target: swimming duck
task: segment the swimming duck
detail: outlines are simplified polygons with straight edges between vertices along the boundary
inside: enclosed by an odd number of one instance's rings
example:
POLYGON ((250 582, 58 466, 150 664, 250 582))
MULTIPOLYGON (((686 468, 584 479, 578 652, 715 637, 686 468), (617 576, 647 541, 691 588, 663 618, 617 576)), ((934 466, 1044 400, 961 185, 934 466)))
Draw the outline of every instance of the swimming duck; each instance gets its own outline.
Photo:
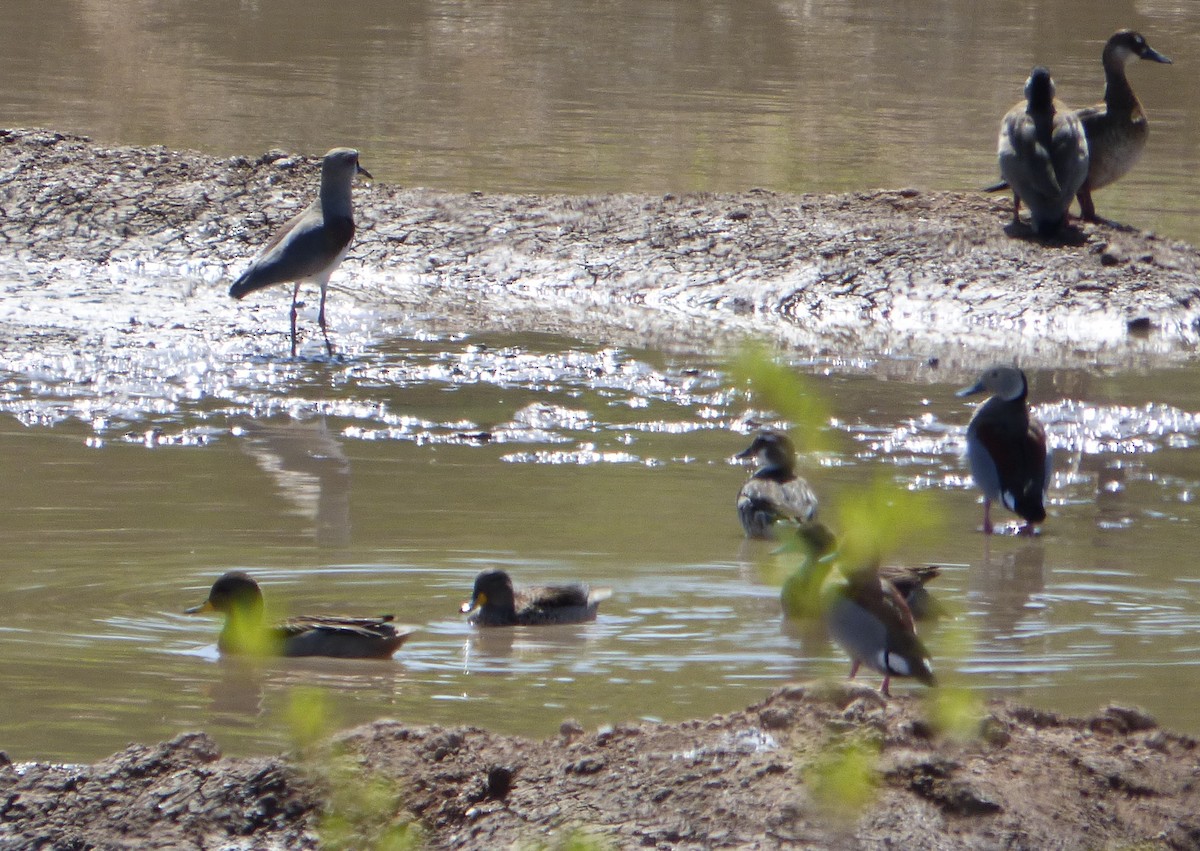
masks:
POLYGON ((893 676, 913 677, 927 686, 937 685, 929 653, 916 633, 912 613, 895 585, 882 579, 877 567, 870 565, 852 569, 842 569, 821 591, 826 626, 832 639, 851 657, 852 665, 849 677, 854 678, 862 664, 883 675, 881 694, 890 697, 890 681, 893 676))
POLYGON ((984 495, 983 532, 991 535, 990 505, 994 501, 999 501, 1025 521, 1022 534, 1032 534, 1034 525, 1043 521, 1046 516, 1043 500, 1050 480, 1052 460, 1043 426, 1030 416, 1027 401, 1028 386, 1025 374, 1019 368, 1000 365, 987 369, 976 383, 958 392, 960 398, 986 391, 993 394, 975 413, 967 429, 967 455, 973 479, 984 495))
POLYGON ((590 589, 588 585, 580 583, 560 585, 532 586, 515 591, 508 573, 501 569, 487 569, 477 575, 470 600, 461 605, 460 612, 470 615, 467 623, 483 627, 508 626, 531 626, 557 624, 577 624, 595 620, 599 603, 611 596, 611 589, 590 589))
POLYGON ((318 616, 293 617, 270 627, 264 623, 262 594, 257 582, 244 572, 232 571, 224 574, 213 583, 207 599, 201 604, 184 611, 188 614, 215 611, 225 614, 225 624, 218 640, 218 649, 225 654, 251 654, 294 657, 313 656, 344 658, 389 658, 416 630, 394 624, 392 615, 361 618, 318 616))
POLYGON ((1102 58, 1106 81, 1103 103, 1080 109, 1076 113, 1083 125, 1090 149, 1090 165, 1087 178, 1077 193, 1082 218, 1089 221, 1097 220, 1091 192, 1113 183, 1127 173, 1139 159, 1148 138, 1148 119, 1126 76, 1127 65, 1134 57, 1171 65, 1171 60, 1149 46, 1144 37, 1138 32, 1124 29, 1112 34, 1104 47, 1102 58))
POLYGON ((813 520, 817 512, 817 497, 806 481, 795 474, 795 449, 790 439, 781 432, 767 430, 759 433, 747 449, 735 456, 738 459, 756 459, 760 466, 739 491, 736 504, 740 520, 747 536, 755 538, 773 538, 773 527, 778 521, 803 523, 813 520))
POLYGON ((1040 235, 1052 235, 1065 223, 1071 202, 1087 177, 1089 157, 1088 144, 1081 121, 1054 99, 1055 87, 1048 69, 1039 65, 1033 69, 1025 85, 1026 102, 1013 107, 1002 120, 998 142, 998 158, 1001 175, 1013 191, 1013 222, 1019 224, 1019 211, 1022 201, 1029 207, 1033 231, 1040 235))

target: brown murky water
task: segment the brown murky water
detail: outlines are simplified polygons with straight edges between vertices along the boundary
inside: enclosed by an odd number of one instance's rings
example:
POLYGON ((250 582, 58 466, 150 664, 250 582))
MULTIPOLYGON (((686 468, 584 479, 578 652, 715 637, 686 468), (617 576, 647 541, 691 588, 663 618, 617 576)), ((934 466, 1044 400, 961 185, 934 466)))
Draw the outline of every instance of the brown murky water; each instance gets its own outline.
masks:
MULTIPOLYGON (((747 400, 730 390, 713 356, 620 351, 553 337, 392 339, 352 363, 293 363, 266 381, 234 357, 230 382, 191 399, 117 393, 98 399, 86 382, 8 375, 3 383, 0 470, 6 483, 0 522, 0 583, 6 604, 0 631, 0 678, 9 694, 0 732, 13 755, 69 759, 103 754, 131 739, 159 738, 185 728, 208 728, 234 750, 261 750, 283 742, 283 710, 295 685, 321 686, 334 696, 335 717, 347 723, 384 715, 548 735, 569 715, 590 726, 631 717, 685 718, 736 708, 782 680, 843 673, 837 651, 780 633, 777 597, 781 565, 768 546, 743 541, 731 504, 745 473, 728 461, 743 445, 747 400), (389 611, 423 629, 392 664, 271 663, 258 668, 220 663, 215 654, 216 623, 179 614, 230 567, 254 571, 276 612, 389 611), (528 583, 580 577, 615 589, 596 624, 574 629, 475 635, 455 612, 477 570, 499 563, 528 583)), ((1143 703, 1175 726, 1198 729, 1188 695, 1200 609, 1190 575, 1199 473, 1195 456, 1200 398, 1188 369, 1109 375, 1038 373, 1034 391, 1058 452, 1051 520, 1034 541, 978 535, 979 509, 959 457, 970 406, 952 396, 961 379, 916 367, 912 381, 881 381, 850 364, 809 364, 815 385, 834 405, 833 451, 804 459, 832 520, 841 502, 879 477, 931 494, 943 525, 933 537, 902 535, 898 559, 949 563, 937 587, 960 616, 932 636, 943 676, 981 690, 1081 712, 1110 699, 1143 703), (1174 405, 1154 400, 1174 389, 1174 405)))
MULTIPOLYGON (((624 350, 557 337, 434 337, 406 324, 345 362, 272 362, 226 343, 224 370, 190 362, 191 352, 76 353, 46 361, 36 352, 6 352, 0 366, 0 691, 0 746, 16 758, 84 759, 190 728, 207 728, 231 751, 275 750, 284 741, 283 708, 296 685, 324 688, 342 724, 386 715, 549 736, 568 715, 590 726, 635 717, 686 718, 742 707, 782 680, 842 673, 839 654, 780 633, 771 548, 744 543, 732 511, 747 402, 729 389, 717 355, 624 350), (276 612, 390 611, 423 631, 391 664, 233 666, 215 659, 216 622, 181 616, 222 570, 253 570, 276 612), (474 635, 455 612, 477 569, 504 564, 526 583, 580 577, 615 589, 598 623, 575 630, 474 635)), ((1196 92, 1186 85, 1200 12, 1145 3, 1102 21, 1089 4, 962 5, 930 11, 915 4, 363 3, 350 16, 319 3, 14 2, 0 37, 9 70, 0 86, 1 124, 44 124, 113 140, 248 154, 275 145, 312 152, 355 143, 381 181, 463 188, 557 191, 769 188, 821 192, 902 184, 967 189, 994 175, 994 129, 1034 61, 1050 61, 1064 98, 1078 103, 1099 97, 1099 45, 1115 26, 1136 25, 1177 65, 1134 67, 1132 77, 1155 122, 1150 150, 1130 179, 1097 197, 1101 213, 1198 242, 1191 162, 1196 92), (285 9, 303 26, 275 26, 285 9)), ((1035 374, 1034 394, 1058 452, 1051 519, 1039 540, 985 539, 959 454, 970 407, 952 396, 967 378, 909 364, 874 370, 878 354, 847 352, 847 361, 800 363, 833 404, 836 451, 804 460, 830 508, 879 475, 932 495, 944 523, 937 537, 905 539, 897 558, 950 563, 938 585, 960 619, 932 637, 943 675, 977 689, 1080 712, 1110 700, 1142 703, 1172 726, 1200 731, 1194 671, 1200 611, 1194 592, 1199 387, 1194 367, 1035 374)), ((81 299, 73 321, 102 321, 103 307, 81 299)))

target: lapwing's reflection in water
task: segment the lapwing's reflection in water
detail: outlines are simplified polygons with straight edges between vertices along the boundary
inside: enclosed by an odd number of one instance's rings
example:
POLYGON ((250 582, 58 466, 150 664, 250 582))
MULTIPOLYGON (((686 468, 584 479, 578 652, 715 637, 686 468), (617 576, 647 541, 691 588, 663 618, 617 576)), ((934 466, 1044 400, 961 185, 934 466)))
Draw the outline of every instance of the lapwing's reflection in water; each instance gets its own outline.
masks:
POLYGON ((240 444, 262 470, 272 477, 281 496, 293 505, 296 513, 310 520, 314 542, 321 548, 336 549, 348 546, 351 538, 350 506, 351 468, 340 442, 329 430, 323 416, 305 420, 291 418, 280 421, 243 421, 236 426, 235 432, 243 438, 240 444))

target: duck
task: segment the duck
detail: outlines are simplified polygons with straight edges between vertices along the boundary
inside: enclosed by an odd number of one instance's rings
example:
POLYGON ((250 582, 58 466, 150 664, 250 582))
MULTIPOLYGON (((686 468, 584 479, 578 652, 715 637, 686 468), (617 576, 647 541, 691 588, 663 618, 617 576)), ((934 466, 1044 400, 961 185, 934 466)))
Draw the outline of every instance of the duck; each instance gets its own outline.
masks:
POLYGON ((1136 58, 1164 64, 1172 64, 1170 59, 1151 47, 1142 34, 1127 28, 1114 33, 1107 41, 1102 53, 1102 62, 1106 79, 1103 102, 1078 110, 1076 114, 1082 123, 1090 150, 1090 164, 1086 179, 1077 193, 1082 218, 1087 221, 1098 221, 1091 193, 1116 181, 1130 171, 1140 157, 1149 136, 1149 123, 1143 107, 1127 79, 1126 70, 1130 61, 1136 58))
POLYGON ((892 585, 899 592, 916 622, 935 621, 948 614, 946 607, 932 596, 926 585, 941 575, 941 567, 935 564, 913 565, 884 564, 879 569, 881 581, 892 585))
POLYGON ((222 654, 243 654, 294 657, 320 657, 374 659, 390 658, 415 632, 415 628, 396 625, 391 614, 372 617, 303 616, 290 618, 272 626, 264 623, 262 592, 256 581, 244 571, 229 571, 214 581, 205 602, 185 610, 186 615, 215 611, 225 615, 225 623, 218 640, 218 648, 222 654))
MULTIPOLYGON (((1089 164, 1087 177, 1076 193, 1080 208, 1080 216, 1084 221, 1099 222, 1091 193, 1120 179, 1136 164, 1145 146, 1149 133, 1149 123, 1141 103, 1129 83, 1126 72, 1129 62, 1135 58, 1171 65, 1170 59, 1149 46, 1144 36, 1134 30, 1122 29, 1110 36, 1101 54, 1106 81, 1103 102, 1076 110, 1075 115, 1082 123, 1089 150, 1089 164)), ((988 193, 1009 189, 1009 183, 1004 180, 984 188, 988 193)))
POLYGON ((515 589, 508 573, 504 569, 492 568, 480 572, 475 579, 471 598, 460 606, 460 612, 469 615, 468 624, 480 627, 494 627, 578 624, 596 620, 599 603, 611 596, 611 588, 592 589, 584 583, 536 586, 515 589))
POLYGON ((806 523, 815 519, 818 507, 817 497, 810 485, 795 473, 795 449, 791 440, 782 432, 764 429, 755 436, 749 447, 735 456, 737 460, 755 459, 760 466, 739 491, 736 502, 739 518, 746 535, 751 538, 770 539, 774 537, 774 528, 777 523, 806 523))
POLYGON ((917 634, 911 610, 896 586, 881 577, 878 566, 871 564, 850 569, 843 568, 831 577, 822 590, 823 617, 830 636, 850 657, 852 662, 849 678, 854 679, 862 664, 882 675, 881 694, 891 698, 890 681, 895 676, 911 677, 927 686, 936 686, 937 682, 929 652, 917 634))
POLYGON ((359 163, 359 152, 352 148, 333 148, 323 158, 319 196, 303 211, 285 223, 266 244, 247 268, 231 285, 228 295, 238 300, 259 289, 281 283, 293 283, 290 323, 291 356, 295 359, 297 352, 296 323, 300 283, 311 281, 319 284, 321 293, 318 322, 325 340, 327 354, 332 357, 333 349, 328 333, 325 310, 328 282, 347 254, 355 233, 351 188, 356 175, 373 176, 359 163))
POLYGON ((990 512, 991 503, 998 501, 1024 521, 1020 534, 1033 534, 1035 526, 1046 519, 1044 499, 1050 481, 1052 462, 1044 428, 1030 413, 1027 402, 1028 382, 1025 373, 1015 366, 997 365, 984 371, 978 381, 956 393, 961 398, 984 392, 992 393, 991 397, 977 409, 967 428, 967 456, 973 480, 984 496, 983 532, 989 535, 993 533, 990 512))
POLYGON ((821 614, 821 590, 834 566, 838 545, 837 537, 822 521, 812 520, 799 525, 790 544, 790 549, 797 549, 801 554, 800 565, 785 579, 780 592, 781 607, 785 620, 799 621, 815 618, 821 614))
POLYGON ((1013 191, 1013 224, 1020 224, 1019 212, 1022 201, 1029 207, 1034 234, 1045 236, 1053 235, 1067 222, 1069 206, 1088 175, 1089 149, 1082 123, 1078 117, 1055 100, 1055 86, 1048 69, 1038 65, 1032 70, 1025 84, 1026 101, 1013 107, 1002 119, 998 142, 998 161, 1001 175, 1013 191))
MULTIPOLYGON (((795 534, 795 543, 803 553, 802 561, 795 571, 786 579, 781 589, 781 605, 785 619, 806 620, 819 614, 821 590, 830 572, 831 564, 836 570, 837 538, 827 526, 819 521, 811 521, 798 527, 795 534)), ((914 565, 884 564, 878 568, 879 579, 886 593, 889 586, 899 592, 916 621, 934 621, 946 614, 945 607, 933 598, 925 585, 942 574, 939 565, 914 565)))

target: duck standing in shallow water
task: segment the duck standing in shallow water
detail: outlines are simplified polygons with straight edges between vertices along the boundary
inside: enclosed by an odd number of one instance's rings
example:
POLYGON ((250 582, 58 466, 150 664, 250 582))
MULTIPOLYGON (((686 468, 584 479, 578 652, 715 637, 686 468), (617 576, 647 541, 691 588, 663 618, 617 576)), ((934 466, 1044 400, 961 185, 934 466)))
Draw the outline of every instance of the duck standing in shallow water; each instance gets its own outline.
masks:
POLYGON ((470 600, 462 604, 459 611, 469 615, 467 623, 482 627, 511 626, 530 626, 560 624, 578 624, 595 620, 599 603, 611 596, 611 589, 591 589, 587 584, 577 583, 560 585, 530 586, 516 591, 507 572, 501 569, 489 569, 477 574, 470 600))
POLYGON ((1028 386, 1025 374, 1019 368, 1000 365, 987 369, 976 383, 958 392, 960 398, 986 391, 993 394, 975 413, 967 429, 967 456, 973 479, 984 495, 983 532, 992 535, 990 512, 991 502, 998 501, 1025 521, 1020 533, 1032 535, 1034 526, 1045 520, 1044 496, 1048 487, 1052 461, 1043 427, 1030 415, 1027 403, 1028 386))
POLYGON ((840 571, 821 591, 826 626, 832 639, 851 657, 852 667, 849 675, 852 679, 863 664, 883 675, 881 694, 890 697, 890 681, 893 676, 913 677, 925 685, 934 686, 936 681, 929 653, 916 633, 912 614, 903 597, 892 582, 882 579, 876 566, 866 566, 855 569, 840 571))
POLYGON ((343 658, 390 658, 414 632, 414 628, 394 625, 392 615, 361 618, 322 616, 293 617, 274 625, 264 624, 262 592, 254 579, 241 571, 231 571, 219 577, 211 588, 207 599, 202 604, 185 610, 187 614, 215 611, 225 614, 225 623, 217 643, 221 653, 295 657, 316 656, 343 658))
POLYGON ((1026 102, 1015 106, 1002 120, 998 142, 998 161, 1001 175, 1013 191, 1013 221, 1018 225, 1020 205, 1023 201, 1030 210, 1032 229, 1038 235, 1053 235, 1066 223, 1069 206, 1088 175, 1089 151, 1083 126, 1079 119, 1055 100, 1055 88, 1048 69, 1039 65, 1033 69, 1025 85, 1026 102))
POLYGON ((809 484, 795 473, 795 449, 790 439, 781 432, 768 430, 759 433, 747 449, 735 456, 738 460, 755 459, 760 466, 740 490, 736 502, 739 518, 747 536, 768 539, 773 537, 773 527, 778 522, 807 523, 817 516, 817 498, 809 484))
POLYGON ((1149 46, 1141 33, 1126 29, 1116 32, 1108 40, 1101 55, 1106 81, 1103 103, 1076 111, 1087 137, 1090 153, 1090 165, 1086 181, 1079 189, 1078 196, 1082 218, 1088 221, 1098 221, 1090 193, 1122 178, 1139 159, 1148 138, 1149 130, 1148 119, 1126 76, 1128 62, 1137 58, 1171 65, 1171 60, 1149 46))

